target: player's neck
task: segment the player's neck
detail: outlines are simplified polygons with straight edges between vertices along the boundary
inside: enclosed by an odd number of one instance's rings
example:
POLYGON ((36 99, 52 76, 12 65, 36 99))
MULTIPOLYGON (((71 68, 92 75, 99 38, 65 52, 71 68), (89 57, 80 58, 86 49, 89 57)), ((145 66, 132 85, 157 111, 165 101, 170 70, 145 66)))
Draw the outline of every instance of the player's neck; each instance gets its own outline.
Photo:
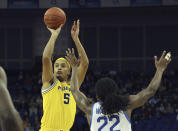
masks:
POLYGON ((65 79, 56 77, 56 80, 58 80, 62 83, 68 83, 68 79, 65 79))

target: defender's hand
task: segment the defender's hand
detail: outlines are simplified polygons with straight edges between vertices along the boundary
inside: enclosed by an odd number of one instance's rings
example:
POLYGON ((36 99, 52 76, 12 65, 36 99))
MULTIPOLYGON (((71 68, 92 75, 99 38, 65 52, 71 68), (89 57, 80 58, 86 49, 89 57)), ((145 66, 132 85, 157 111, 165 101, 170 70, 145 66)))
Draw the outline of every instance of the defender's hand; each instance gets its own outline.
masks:
POLYGON ((157 70, 164 72, 168 65, 171 61, 171 52, 168 52, 166 55, 166 51, 163 51, 162 55, 159 60, 157 60, 157 56, 154 56, 155 60, 155 65, 157 70))
POLYGON ((79 35, 80 21, 78 19, 76 24, 76 21, 73 22, 73 25, 71 31, 71 35, 73 40, 76 40, 77 39, 79 35))
POLYGON ((75 53, 73 47, 71 52, 71 49, 67 48, 69 49, 66 51, 66 56, 65 57, 68 61, 70 64, 72 68, 77 68, 78 67, 80 63, 78 59, 76 58, 75 53))

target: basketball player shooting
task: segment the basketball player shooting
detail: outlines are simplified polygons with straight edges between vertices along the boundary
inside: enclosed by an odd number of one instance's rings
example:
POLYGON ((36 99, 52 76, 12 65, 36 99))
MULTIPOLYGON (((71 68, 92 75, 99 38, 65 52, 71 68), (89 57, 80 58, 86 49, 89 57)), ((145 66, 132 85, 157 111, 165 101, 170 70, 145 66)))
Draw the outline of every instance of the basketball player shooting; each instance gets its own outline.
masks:
MULTIPOLYGON (((51 60, 56 40, 61 30, 62 26, 62 24, 57 30, 51 29, 48 28, 51 33, 51 36, 44 50, 43 55, 42 62, 43 66, 42 73, 42 81, 43 85, 42 86, 43 108, 43 116, 41 122, 41 127, 40 131, 69 131, 72 126, 73 125, 76 112, 76 103, 72 95, 70 87, 70 80, 69 76, 71 71, 71 67, 69 63, 66 59, 62 57, 57 59, 52 67, 52 62, 51 60), (54 68, 54 73, 53 70, 53 66, 54 68)), ((78 73, 77 77, 78 81, 78 85, 80 86, 84 79, 88 68, 88 59, 84 49, 82 46, 78 36, 79 34, 79 25, 80 23, 78 19, 76 24, 75 20, 74 22, 71 31, 71 35, 77 49, 80 60, 80 65, 77 67, 78 73)))
POLYGON ((155 95, 155 94, 159 87, 162 77, 163 73, 167 67, 171 60, 171 55, 170 51, 166 56, 166 51, 163 52, 162 55, 159 60, 157 60, 157 56, 155 56, 155 62, 156 72, 152 80, 146 89, 143 90, 137 94, 136 95, 122 96, 117 93, 118 89, 117 85, 112 79, 108 78, 103 78, 97 81, 96 86, 95 84, 96 91, 96 95, 98 102, 96 103, 91 103, 91 101, 79 90, 78 77, 77 78, 78 72, 78 61, 75 56, 74 51, 68 55, 67 58, 72 67, 71 89, 73 95, 78 107, 87 115, 91 131, 108 131, 108 130, 112 131, 116 130, 125 131, 131 131, 131 125, 130 120, 132 111, 137 108, 143 106, 148 100, 150 98, 155 95))
POLYGON ((19 114, 15 108, 13 104, 9 93, 7 87, 7 79, 6 74, 3 68, 1 66, 0 68, 0 122, 1 120, 0 126, 2 129, 2 131, 23 131, 22 122, 22 121, 19 114))

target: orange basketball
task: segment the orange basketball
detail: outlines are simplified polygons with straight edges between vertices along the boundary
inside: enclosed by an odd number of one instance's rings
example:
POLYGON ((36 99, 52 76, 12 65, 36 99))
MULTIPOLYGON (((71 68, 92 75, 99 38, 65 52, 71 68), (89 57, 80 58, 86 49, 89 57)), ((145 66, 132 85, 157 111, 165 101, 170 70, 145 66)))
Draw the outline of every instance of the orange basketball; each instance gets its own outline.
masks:
POLYGON ((53 8, 50 8, 45 12, 44 17, 44 22, 47 27, 53 29, 57 29, 61 24, 65 24, 66 20, 66 16, 64 11, 62 9, 55 7, 51 7, 53 8))

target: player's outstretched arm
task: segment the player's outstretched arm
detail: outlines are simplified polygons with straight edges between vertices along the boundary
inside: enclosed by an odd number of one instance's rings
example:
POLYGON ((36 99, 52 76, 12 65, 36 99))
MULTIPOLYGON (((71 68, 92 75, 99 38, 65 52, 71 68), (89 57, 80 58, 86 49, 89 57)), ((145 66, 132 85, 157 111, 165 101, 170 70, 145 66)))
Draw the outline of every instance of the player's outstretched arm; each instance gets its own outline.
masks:
POLYGON ((79 34, 80 22, 78 19, 77 22, 74 21, 71 31, 71 35, 73 40, 75 44, 77 49, 80 62, 80 64, 78 68, 78 74, 79 88, 82 83, 85 77, 88 67, 89 61, 86 53, 79 39, 79 34))
POLYGON ((72 71, 71 84, 71 91, 76 102, 78 107, 84 112, 87 114, 90 114, 91 113, 92 105, 89 100, 79 89, 78 77, 77 77, 79 62, 75 56, 74 51, 74 50, 73 48, 71 52, 67 52, 68 56, 67 54, 66 59, 68 60, 72 67, 72 71))
POLYGON ((130 109, 132 109, 132 110, 139 107, 144 105, 147 101, 150 98, 155 95, 155 94, 158 89, 159 88, 163 73, 167 67, 168 65, 171 61, 171 54, 170 52, 166 54, 166 51, 163 51, 162 55, 159 60, 157 60, 157 56, 154 57, 155 59, 156 72, 153 78, 148 87, 140 92, 136 95, 131 95, 130 98, 130 109))
POLYGON ((48 29, 51 33, 51 36, 44 50, 42 58, 43 69, 42 70, 42 80, 43 84, 46 82, 50 82, 52 80, 53 76, 52 60, 50 59, 52 59, 52 55, 54 50, 54 46, 57 38, 61 30, 62 25, 57 29, 56 30, 52 29, 48 28, 48 29))
POLYGON ((0 113, 1 127, 3 131, 23 131, 22 122, 22 121, 19 114, 16 110, 13 104, 9 93, 7 87, 7 78, 5 72, 1 66, 0 69, 0 113))

